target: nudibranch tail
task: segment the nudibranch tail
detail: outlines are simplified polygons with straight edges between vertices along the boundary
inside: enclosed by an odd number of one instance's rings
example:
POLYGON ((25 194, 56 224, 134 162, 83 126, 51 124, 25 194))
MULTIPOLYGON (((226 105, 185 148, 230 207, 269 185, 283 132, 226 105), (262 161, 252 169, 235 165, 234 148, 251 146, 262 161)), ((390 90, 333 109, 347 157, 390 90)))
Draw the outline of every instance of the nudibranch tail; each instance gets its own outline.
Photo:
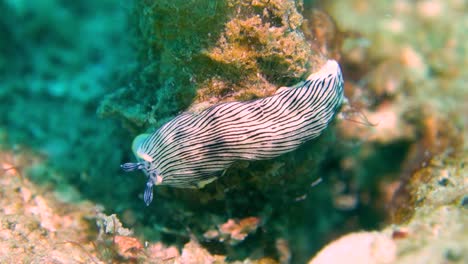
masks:
POLYGON ((319 71, 312 74, 304 81, 292 87, 283 87, 270 97, 244 102, 231 102, 215 105, 197 114, 184 113, 176 117, 151 134, 140 135, 134 141, 132 149, 138 159, 138 163, 126 163, 120 166, 126 171, 141 170, 148 176, 144 197, 147 206, 153 199, 153 186, 161 184, 187 188, 200 188, 214 180, 234 162, 240 160, 257 160, 270 159, 294 150, 305 142, 318 136, 328 126, 343 102, 343 78, 337 61, 329 60, 319 71))

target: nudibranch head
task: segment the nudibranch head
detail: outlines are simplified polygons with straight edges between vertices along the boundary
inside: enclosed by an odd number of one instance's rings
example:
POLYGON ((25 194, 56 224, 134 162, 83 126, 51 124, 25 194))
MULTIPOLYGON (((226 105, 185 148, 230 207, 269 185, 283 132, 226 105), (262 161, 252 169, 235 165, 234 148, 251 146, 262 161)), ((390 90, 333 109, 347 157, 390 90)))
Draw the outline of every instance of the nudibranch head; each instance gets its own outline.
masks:
POLYGON ((197 114, 184 113, 176 117, 151 134, 144 134, 135 138, 132 147, 138 162, 134 163, 126 163, 121 166, 124 171, 142 170, 148 178, 144 195, 145 204, 149 205, 153 198, 152 186, 163 184, 177 187, 192 188, 201 188, 216 179, 233 163, 240 160, 257 160, 270 159, 294 150, 307 141, 317 137, 329 124, 344 101, 343 88, 343 78, 337 61, 330 60, 317 72, 312 74, 304 81, 292 87, 283 87, 272 96, 245 102, 231 102, 215 105, 197 114))
POLYGON ((151 134, 141 134, 136 137, 135 138, 132 143, 132 151, 136 158, 138 159, 142 159, 147 160, 142 157, 142 155, 144 153, 139 153, 138 150, 139 148, 142 144, 150 135, 151 134))
POLYGON ((144 141, 151 135, 149 134, 141 134, 134 139, 132 143, 132 150, 138 161, 137 163, 125 163, 120 166, 124 171, 128 172, 136 170, 142 170, 148 178, 144 194, 144 200, 147 206, 152 202, 153 196, 153 185, 162 183, 162 179, 156 168, 152 167, 153 158, 141 150, 141 146, 144 141))

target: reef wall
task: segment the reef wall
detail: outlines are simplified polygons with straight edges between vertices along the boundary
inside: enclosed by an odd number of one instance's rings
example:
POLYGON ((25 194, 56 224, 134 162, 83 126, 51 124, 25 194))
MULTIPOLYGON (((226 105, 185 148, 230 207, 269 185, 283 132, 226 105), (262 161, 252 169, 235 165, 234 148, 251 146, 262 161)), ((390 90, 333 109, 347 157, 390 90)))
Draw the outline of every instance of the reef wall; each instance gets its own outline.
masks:
MULTIPOLYGON (((0 19, 0 30, 4 33, 0 47, 0 97, 1 193, 4 198, 1 214, 2 247, 13 253, 0 260, 8 261, 21 249, 35 246, 26 234, 45 241, 24 257, 24 261, 67 259, 71 261, 195 261, 217 263, 254 260, 264 263, 306 262, 326 243, 346 233, 362 230, 379 230, 387 223, 393 223, 376 236, 395 249, 380 259, 404 264, 419 256, 462 263, 466 258, 464 247, 456 246, 466 240, 464 211, 466 207, 467 99, 467 63, 466 8, 463 1, 291 1, 234 0, 216 1, 137 1, 119 5, 112 1, 82 1, 78 3, 49 0, 30 2, 9 0, 0 2, 1 9, 7 11, 0 19), (146 208, 142 200, 145 179, 142 174, 123 174, 118 165, 133 158, 130 145, 135 134, 153 131, 182 111, 199 111, 219 102, 255 99, 273 94, 277 88, 295 84, 319 67, 327 57, 337 59, 342 67, 345 79, 345 93, 350 102, 337 119, 321 137, 286 155, 267 161, 237 163, 218 180, 199 190, 157 187, 152 205, 146 208), (64 257, 55 248, 71 253, 64 257), (69 205, 85 200, 89 203, 69 205)), ((373 240, 372 236, 361 236, 358 242, 373 240)))

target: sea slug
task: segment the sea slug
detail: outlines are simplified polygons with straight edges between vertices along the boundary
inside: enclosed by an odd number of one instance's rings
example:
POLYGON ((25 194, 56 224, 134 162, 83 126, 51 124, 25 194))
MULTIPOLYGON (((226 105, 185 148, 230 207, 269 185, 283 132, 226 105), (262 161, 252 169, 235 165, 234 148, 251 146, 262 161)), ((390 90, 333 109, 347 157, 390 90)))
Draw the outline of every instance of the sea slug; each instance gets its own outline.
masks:
POLYGON ((244 160, 259 160, 270 159, 298 148, 301 144, 318 136, 327 126, 340 107, 344 99, 342 74, 338 62, 329 59, 318 72, 312 74, 304 81, 292 87, 282 87, 272 96, 244 102, 229 102, 215 105, 199 113, 184 113, 176 117, 151 134, 144 134, 135 138, 132 148, 138 160, 138 163, 127 163, 120 165, 124 171, 142 170, 148 178, 143 199, 148 206, 153 201, 153 185, 167 185, 186 188, 201 188, 213 181, 235 161, 244 160))

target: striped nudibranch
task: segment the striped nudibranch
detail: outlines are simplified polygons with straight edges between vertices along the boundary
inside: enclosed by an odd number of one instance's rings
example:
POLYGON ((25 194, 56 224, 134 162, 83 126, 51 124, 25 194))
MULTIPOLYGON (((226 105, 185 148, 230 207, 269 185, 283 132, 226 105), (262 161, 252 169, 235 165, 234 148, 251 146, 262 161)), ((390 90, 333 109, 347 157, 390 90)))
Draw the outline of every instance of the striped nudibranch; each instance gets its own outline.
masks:
POLYGON ((197 114, 191 113, 184 113, 176 117, 151 134, 143 134, 134 139, 133 147, 138 163, 127 163, 120 165, 124 171, 142 170, 148 178, 144 195, 145 204, 149 205, 153 198, 153 185, 168 185, 178 187, 201 188, 213 181, 235 161, 244 160, 261 160, 273 158, 296 149, 305 142, 318 136, 327 126, 341 105, 344 98, 343 91, 343 80, 340 68, 336 61, 329 59, 319 71, 310 75, 306 80, 292 87, 282 87, 272 96, 244 102, 229 102, 215 105, 197 114))

